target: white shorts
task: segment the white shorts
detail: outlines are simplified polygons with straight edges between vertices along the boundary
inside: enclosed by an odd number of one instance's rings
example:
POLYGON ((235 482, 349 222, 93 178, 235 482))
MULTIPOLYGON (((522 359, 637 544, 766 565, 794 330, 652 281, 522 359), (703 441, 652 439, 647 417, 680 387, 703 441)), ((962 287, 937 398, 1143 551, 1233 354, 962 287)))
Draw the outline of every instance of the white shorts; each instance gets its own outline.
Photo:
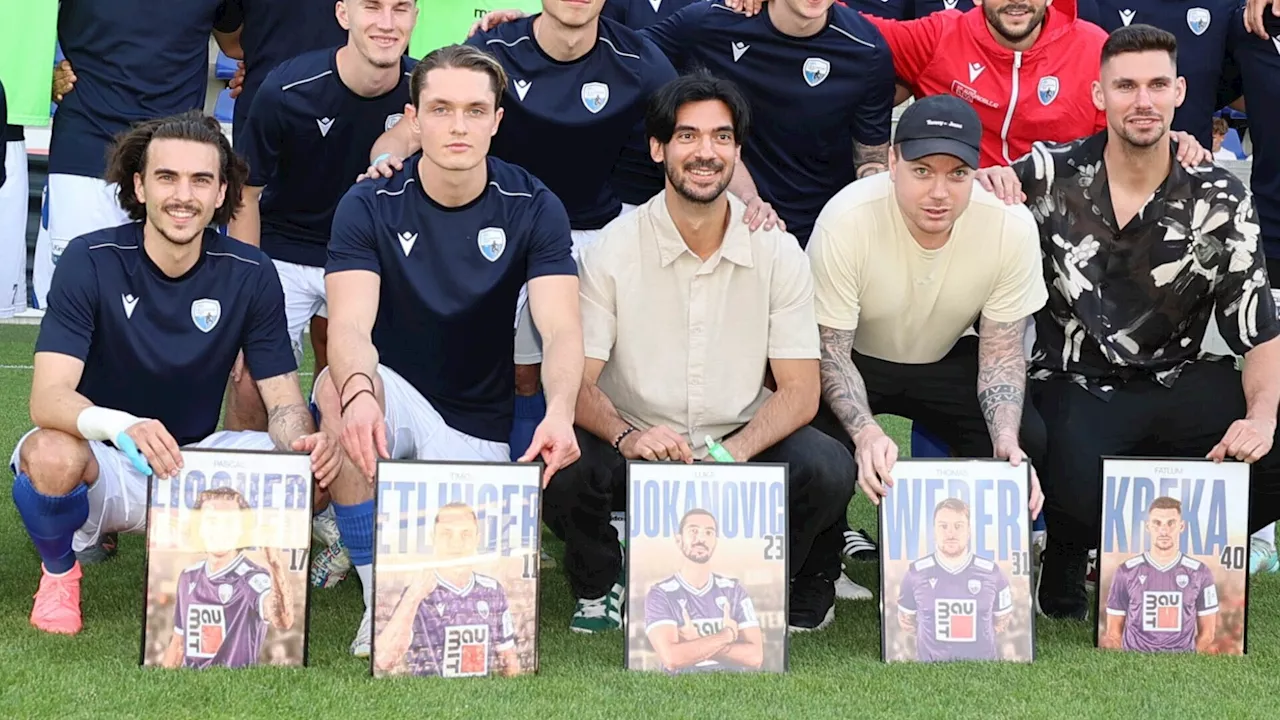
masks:
MULTIPOLYGON (((542 343, 529 309, 526 284, 521 290, 518 302, 516 317, 514 361, 516 365, 536 365, 542 363, 542 343)), ((582 248, 589 246, 598 240, 601 230, 572 230, 572 256, 577 262, 582 248)), ((637 206, 623 203, 619 218, 636 209, 637 206)))
POLYGON ((37 240, 33 272, 33 283, 37 307, 45 309, 52 276, 58 259, 70 241, 80 236, 106 228, 118 226, 130 221, 127 215, 120 207, 116 195, 116 186, 97 178, 63 174, 50 174, 47 179, 42 202, 42 220, 37 240))
POLYGON ((0 318, 8 318, 27 309, 27 249, 26 236, 29 188, 28 166, 25 143, 21 141, 11 141, 6 144, 5 165, 6 182, 0 188, 0 318))
MULTIPOLYGON (((377 372, 383 383, 386 404, 385 409, 388 449, 392 460, 426 460, 510 462, 510 452, 508 444, 476 438, 451 428, 425 397, 403 377, 388 367, 379 364, 377 372)), ((318 386, 321 377, 328 372, 327 367, 315 381, 318 386)))
POLYGON ((303 354, 303 334, 313 317, 318 316, 327 317, 327 305, 325 287, 324 268, 308 266, 273 260, 279 276, 285 297, 285 307, 288 331, 296 362, 301 365, 303 354))
MULTIPOLYGON (((99 468, 99 476, 88 488, 89 517, 73 537, 73 550, 78 552, 97 544, 101 534, 116 532, 141 533, 145 531, 147 519, 148 480, 133 465, 124 453, 102 442, 88 441, 99 468)), ((267 433, 252 431, 219 431, 201 441, 184 447, 229 450, 275 450, 275 445, 267 433)), ((12 452, 10 470, 17 473, 22 444, 37 429, 33 429, 24 435, 12 452)))

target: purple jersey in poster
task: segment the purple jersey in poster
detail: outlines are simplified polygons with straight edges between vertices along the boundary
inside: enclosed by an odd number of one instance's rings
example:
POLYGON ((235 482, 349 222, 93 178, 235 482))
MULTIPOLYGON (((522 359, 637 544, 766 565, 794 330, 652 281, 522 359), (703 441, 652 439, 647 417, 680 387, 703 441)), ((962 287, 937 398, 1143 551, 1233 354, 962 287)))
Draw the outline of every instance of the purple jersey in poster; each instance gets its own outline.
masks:
MULTIPOLYGON (((705 587, 697 590, 676 574, 652 586, 645 600, 645 627, 646 635, 664 624, 678 627, 685 624, 685 613, 702 638, 723 630, 724 607, 729 606, 731 616, 741 630, 759 626, 752 601, 737 580, 713 574, 705 587)), ((718 661, 709 659, 688 668, 685 672, 735 669, 718 661)))
POLYGON ((272 580, 268 571, 240 554, 223 570, 210 574, 206 560, 184 570, 178 578, 174 620, 176 632, 183 637, 184 667, 203 668, 212 666, 241 667, 257 663, 267 630, 267 623, 263 616, 263 606, 272 588, 272 580))
POLYGON ((942 565, 934 554, 913 562, 902 581, 898 604, 899 612, 914 616, 917 641, 917 659, 921 661, 937 661, 971 659, 998 659, 994 625, 997 618, 1013 611, 1012 595, 1008 579, 996 564, 990 560, 974 556, 953 570, 942 565))
POLYGON ((1128 559, 1115 573, 1106 604, 1107 614, 1125 616, 1122 649, 1149 652, 1191 652, 1195 650, 1197 618, 1219 612, 1219 602, 1212 572, 1201 562, 1181 554, 1169 566, 1159 567, 1147 554, 1128 559))
POLYGON ((485 676, 498 669, 497 654, 515 648, 515 630, 505 591, 496 579, 485 575, 473 574, 467 585, 459 590, 437 575, 437 586, 419 605, 413 623, 413 637, 407 652, 407 664, 411 674, 448 677, 485 676))

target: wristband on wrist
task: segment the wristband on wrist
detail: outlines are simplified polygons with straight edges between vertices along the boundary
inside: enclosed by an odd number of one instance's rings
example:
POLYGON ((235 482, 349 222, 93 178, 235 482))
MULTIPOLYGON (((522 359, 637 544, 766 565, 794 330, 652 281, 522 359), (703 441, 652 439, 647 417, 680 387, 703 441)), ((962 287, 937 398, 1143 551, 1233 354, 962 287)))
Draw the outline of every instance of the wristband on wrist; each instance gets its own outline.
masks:
POLYGON ((392 155, 388 152, 384 152, 373 160, 371 164, 376 166, 385 160, 389 159, 392 155))
POLYGON ((124 412, 96 406, 91 406, 81 411, 77 418, 77 429, 86 440, 95 440, 105 442, 115 442, 118 436, 143 419, 124 412))
POLYGON ((362 388, 355 393, 346 402, 342 404, 340 411, 340 415, 344 415, 347 408, 360 396, 367 393, 376 399, 376 396, 371 389, 366 389, 362 388))
POLYGON ((615 439, 612 444, 614 450, 620 454, 621 454, 620 447, 621 443, 625 437, 632 433, 638 431, 634 426, 628 425, 628 428, 620 433, 615 439))
POLYGON ((369 381, 371 388, 377 386, 371 376, 363 372, 358 371, 351 374, 343 384, 339 392, 339 398, 343 397, 348 386, 352 379, 362 376, 369 381))
POLYGON ((709 456, 718 462, 736 462, 733 457, 722 445, 714 440, 710 435, 704 437, 709 456))

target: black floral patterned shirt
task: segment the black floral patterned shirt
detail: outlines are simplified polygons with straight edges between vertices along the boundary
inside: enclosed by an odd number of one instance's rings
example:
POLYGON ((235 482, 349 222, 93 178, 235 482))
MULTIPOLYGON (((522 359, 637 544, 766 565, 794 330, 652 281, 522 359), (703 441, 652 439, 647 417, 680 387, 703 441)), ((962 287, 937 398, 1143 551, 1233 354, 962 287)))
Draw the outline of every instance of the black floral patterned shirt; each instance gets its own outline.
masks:
POLYGON ((1103 159, 1108 133, 1104 132, 1066 144, 1035 143, 1031 152, 1014 164, 1039 227, 1049 301, 1036 317, 1036 341, 1030 365, 1032 379, 1070 378, 1105 400, 1128 379, 1147 376, 1171 388, 1183 366, 1199 358, 1221 359, 1202 350, 1202 340, 1211 317, 1215 317, 1223 338, 1234 353, 1242 354, 1280 333, 1259 236, 1258 221, 1248 189, 1229 170, 1212 164, 1185 170, 1175 158, 1168 178, 1124 228, 1117 227, 1103 159))

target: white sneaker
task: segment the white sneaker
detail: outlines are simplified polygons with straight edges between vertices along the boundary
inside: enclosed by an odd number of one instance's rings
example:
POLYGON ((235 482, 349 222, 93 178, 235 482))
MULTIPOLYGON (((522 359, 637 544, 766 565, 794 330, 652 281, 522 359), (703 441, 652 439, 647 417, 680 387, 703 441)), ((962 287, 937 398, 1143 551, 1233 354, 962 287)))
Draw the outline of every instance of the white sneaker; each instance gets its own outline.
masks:
POLYGON ((868 600, 873 598, 873 594, 869 589, 854 582, 841 572, 839 577, 835 582, 835 586, 836 596, 841 599, 852 600, 868 600))
POLYGON ((370 656, 371 650, 371 609, 366 608, 362 617, 362 620, 357 633, 350 647, 352 654, 357 657, 366 658, 370 656))

